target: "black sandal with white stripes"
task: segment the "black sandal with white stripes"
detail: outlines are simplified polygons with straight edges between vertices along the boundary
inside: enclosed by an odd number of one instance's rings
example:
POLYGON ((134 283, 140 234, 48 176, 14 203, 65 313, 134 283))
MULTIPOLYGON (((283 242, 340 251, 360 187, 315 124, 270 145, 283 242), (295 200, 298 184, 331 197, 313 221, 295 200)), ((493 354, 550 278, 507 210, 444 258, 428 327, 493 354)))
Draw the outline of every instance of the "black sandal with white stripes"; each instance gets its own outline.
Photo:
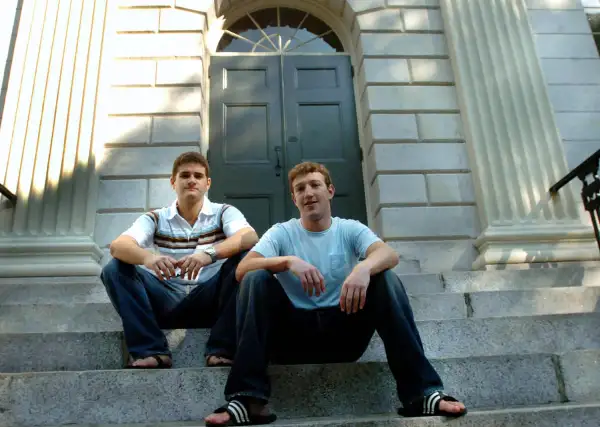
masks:
POLYGON ((207 422, 205 426, 236 426, 259 425, 273 423, 277 418, 276 414, 271 413, 267 415, 255 414, 251 414, 247 407, 243 403, 238 400, 233 400, 213 412, 215 413, 222 413, 226 412, 230 417, 229 421, 223 424, 211 423, 207 422))
POLYGON ((399 415, 406 417, 440 416, 452 417, 455 418, 463 416, 467 413, 467 407, 461 412, 449 412, 440 410, 440 401, 459 402, 457 399, 437 390, 436 392, 415 401, 398 410, 399 415))

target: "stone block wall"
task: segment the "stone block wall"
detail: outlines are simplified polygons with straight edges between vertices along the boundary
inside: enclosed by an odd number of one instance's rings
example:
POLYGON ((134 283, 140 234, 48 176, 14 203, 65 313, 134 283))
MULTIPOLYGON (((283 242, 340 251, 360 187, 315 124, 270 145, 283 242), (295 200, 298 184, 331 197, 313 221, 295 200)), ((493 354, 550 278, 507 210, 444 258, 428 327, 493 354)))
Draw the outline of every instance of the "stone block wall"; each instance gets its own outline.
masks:
POLYGON ((359 11, 356 17, 359 48, 363 58, 358 77, 359 96, 365 128, 365 144, 372 214, 377 232, 398 250, 403 258, 400 268, 403 272, 469 269, 476 255, 472 242, 479 232, 475 199, 451 64, 450 64, 439 0, 390 0, 377 2, 377 9, 359 11))
MULTIPOLYGON (((476 256, 472 241, 479 233, 474 193, 451 64, 449 58, 439 0, 308 0, 303 2, 282 1, 281 5, 291 7, 300 3, 304 10, 326 9, 347 31, 353 47, 359 123, 365 160, 365 186, 370 206, 370 225, 404 257, 400 269, 404 272, 457 270, 468 270, 476 256)), ((211 35, 209 27, 238 7, 260 6, 261 2, 184 0, 112 0, 119 3, 114 18, 117 34, 114 45, 110 81, 108 133, 100 187, 95 239, 103 248, 142 212, 162 205, 172 198, 168 183, 171 162, 178 153, 190 149, 206 150, 207 116, 206 71, 210 55, 207 40, 211 35)))
MULTIPOLYGON (((559 130, 564 143, 566 157, 570 168, 575 167, 588 156, 600 148, 600 58, 592 36, 583 5, 581 0, 527 0, 529 18, 536 40, 536 46, 548 88, 548 92, 554 109, 559 130)), ((597 0, 582 0, 587 5, 600 4, 597 0)))
POLYGON ((111 57, 107 58, 110 88, 106 98, 108 103, 104 158, 100 168, 101 179, 99 192, 95 230, 95 241, 107 251, 107 245, 124 230, 143 212, 169 204, 175 197, 169 183, 172 163, 176 156, 185 151, 206 151, 207 144, 205 140, 206 104, 205 80, 206 72, 204 35, 206 31, 205 15, 192 10, 174 9, 174 0, 112 0, 113 5, 109 18, 116 33, 112 42, 111 57))

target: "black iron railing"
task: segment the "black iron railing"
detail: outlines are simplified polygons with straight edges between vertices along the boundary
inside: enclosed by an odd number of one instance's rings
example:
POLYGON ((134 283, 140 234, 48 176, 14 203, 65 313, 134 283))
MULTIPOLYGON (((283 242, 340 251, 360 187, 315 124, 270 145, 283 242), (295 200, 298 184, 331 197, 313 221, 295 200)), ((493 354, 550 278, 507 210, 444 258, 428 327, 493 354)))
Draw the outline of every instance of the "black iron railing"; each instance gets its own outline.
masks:
POLYGON ((4 185, 0 184, 0 194, 8 199, 9 202, 14 206, 16 205, 17 197, 16 195, 9 190, 4 185))
POLYGON ((597 242, 600 250, 600 234, 599 230, 600 212, 600 178, 598 174, 600 158, 600 150, 598 150, 570 172, 564 177, 550 188, 551 195, 556 195, 559 190, 575 178, 579 178, 582 183, 581 197, 583 201, 584 207, 589 213, 591 217, 597 242))

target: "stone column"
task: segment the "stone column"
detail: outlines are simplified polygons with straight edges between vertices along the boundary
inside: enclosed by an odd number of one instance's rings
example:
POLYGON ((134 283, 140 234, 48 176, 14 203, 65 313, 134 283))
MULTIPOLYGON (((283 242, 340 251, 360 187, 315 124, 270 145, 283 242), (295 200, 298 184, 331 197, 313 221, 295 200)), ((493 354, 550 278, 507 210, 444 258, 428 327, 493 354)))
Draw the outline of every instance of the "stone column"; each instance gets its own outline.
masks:
POLYGON ((99 261, 103 253, 94 242, 93 235, 98 177, 95 172, 94 141, 99 76, 105 24, 106 0, 25 0, 17 37, 0 134, 0 180, 19 197, 11 220, 0 234, 0 277, 35 276, 76 276, 97 275, 100 271, 99 261))
POLYGON ((496 264, 589 260, 599 258, 590 227, 586 224, 572 186, 564 191, 558 200, 548 199, 548 188, 568 172, 562 141, 559 136, 530 27, 524 0, 440 0, 458 92, 477 197, 477 203, 483 231, 475 243, 481 253, 473 265, 473 269, 488 268, 496 264))

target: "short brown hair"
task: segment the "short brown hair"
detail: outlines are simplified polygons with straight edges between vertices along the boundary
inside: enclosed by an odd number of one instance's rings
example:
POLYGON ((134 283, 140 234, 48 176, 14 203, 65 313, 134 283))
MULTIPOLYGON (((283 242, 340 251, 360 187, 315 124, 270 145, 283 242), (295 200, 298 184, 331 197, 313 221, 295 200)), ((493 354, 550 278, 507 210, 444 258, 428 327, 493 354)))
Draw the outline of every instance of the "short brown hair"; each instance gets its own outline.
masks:
POLYGON ((207 177, 210 177, 210 173, 208 161, 203 155, 198 152, 184 152, 176 158, 173 164, 172 175, 174 177, 176 176, 180 167, 185 164, 195 163, 201 165, 205 168, 207 177))
POLYGON ((325 166, 321 164, 312 162, 304 162, 295 166, 289 171, 288 175, 288 179, 291 193, 293 193, 293 182, 296 178, 301 177, 307 175, 311 173, 317 172, 322 174, 324 178, 326 186, 329 187, 332 183, 331 177, 329 172, 325 166))

